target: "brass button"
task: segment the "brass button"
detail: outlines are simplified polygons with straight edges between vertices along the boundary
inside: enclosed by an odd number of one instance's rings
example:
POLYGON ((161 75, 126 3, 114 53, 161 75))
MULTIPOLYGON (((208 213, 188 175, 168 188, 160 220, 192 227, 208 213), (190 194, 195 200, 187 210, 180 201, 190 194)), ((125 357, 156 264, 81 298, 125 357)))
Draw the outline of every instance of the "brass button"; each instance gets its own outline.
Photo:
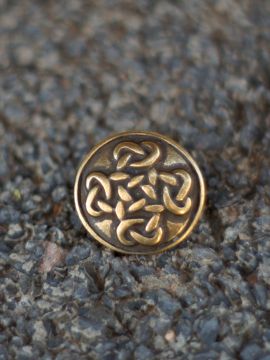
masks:
POLYGON ((117 134, 106 139, 92 149, 80 166, 76 177, 74 193, 76 209, 82 223, 88 232, 98 241, 104 245, 116 251, 129 254, 150 254, 162 252, 175 246, 185 239, 191 232, 197 223, 202 213, 205 200, 205 187, 203 177, 197 164, 185 149, 169 138, 160 134, 149 132, 137 132, 133 131, 117 134))

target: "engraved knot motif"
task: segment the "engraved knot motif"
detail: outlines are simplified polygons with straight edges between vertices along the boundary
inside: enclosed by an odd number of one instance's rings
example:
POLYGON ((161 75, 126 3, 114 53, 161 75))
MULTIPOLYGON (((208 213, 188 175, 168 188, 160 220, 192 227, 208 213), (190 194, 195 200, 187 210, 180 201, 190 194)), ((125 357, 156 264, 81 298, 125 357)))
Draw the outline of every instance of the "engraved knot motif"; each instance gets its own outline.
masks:
POLYGON ((161 163, 162 149, 158 142, 150 141, 143 141, 138 143, 131 141, 123 141, 116 145, 111 156, 111 165, 109 171, 93 171, 87 175, 84 183, 87 193, 85 204, 85 208, 88 214, 98 220, 97 227, 109 236, 114 232, 118 241, 123 245, 128 246, 140 245, 153 246, 165 241, 170 241, 186 226, 192 206, 192 199, 190 193, 192 186, 192 179, 187 170, 182 168, 168 169, 161 163), (164 216, 165 213, 170 215, 164 216))

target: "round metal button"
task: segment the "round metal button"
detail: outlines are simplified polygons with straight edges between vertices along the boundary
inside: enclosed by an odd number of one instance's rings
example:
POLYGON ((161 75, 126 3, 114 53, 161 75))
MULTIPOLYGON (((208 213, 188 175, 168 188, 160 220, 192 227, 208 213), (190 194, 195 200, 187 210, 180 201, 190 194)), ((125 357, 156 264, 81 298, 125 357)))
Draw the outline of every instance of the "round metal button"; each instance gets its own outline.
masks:
POLYGON ((150 254, 162 252, 175 246, 185 239, 191 232, 197 223, 202 213, 205 201, 205 187, 203 177, 197 164, 185 149, 169 138, 154 132, 137 132, 120 133, 106 139, 92 149, 80 166, 76 177, 74 193, 76 209, 82 223, 88 232, 98 241, 104 245, 116 251, 129 254, 150 254))

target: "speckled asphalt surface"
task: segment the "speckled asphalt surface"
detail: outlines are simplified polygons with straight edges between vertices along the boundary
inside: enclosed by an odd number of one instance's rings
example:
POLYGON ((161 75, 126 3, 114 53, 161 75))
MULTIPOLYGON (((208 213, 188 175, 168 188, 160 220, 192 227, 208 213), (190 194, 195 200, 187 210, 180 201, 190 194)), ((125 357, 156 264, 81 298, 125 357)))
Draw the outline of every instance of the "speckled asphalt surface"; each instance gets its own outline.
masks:
POLYGON ((184 0, 180 1, 124 0, 0 1, 0 273, 0 360, 57 359, 126 359, 265 360, 270 360, 270 91, 270 2, 266 0, 184 0), (208 204, 203 218, 193 235, 177 249, 158 256, 120 256, 102 247, 86 234, 75 214, 72 195, 75 172, 82 158, 94 144, 113 132, 128 129, 155 130, 173 137, 188 149, 198 161, 206 178, 208 190, 208 204))

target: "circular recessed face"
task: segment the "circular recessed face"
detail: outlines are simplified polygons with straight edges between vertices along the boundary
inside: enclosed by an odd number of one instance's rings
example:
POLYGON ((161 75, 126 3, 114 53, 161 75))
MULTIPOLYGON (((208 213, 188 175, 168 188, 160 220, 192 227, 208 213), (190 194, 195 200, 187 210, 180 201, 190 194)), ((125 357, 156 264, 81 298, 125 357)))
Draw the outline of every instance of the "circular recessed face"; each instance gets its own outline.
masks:
POLYGON ((134 254, 150 254, 162 252, 175 246, 185 239, 190 233, 198 221, 202 212, 205 200, 205 188, 202 175, 197 165, 190 155, 180 146, 172 140, 157 133, 145 132, 127 132, 115 135, 105 140, 92 149, 82 163, 78 171, 75 183, 75 205, 80 218, 85 228, 96 240, 112 249, 123 253, 134 254))

